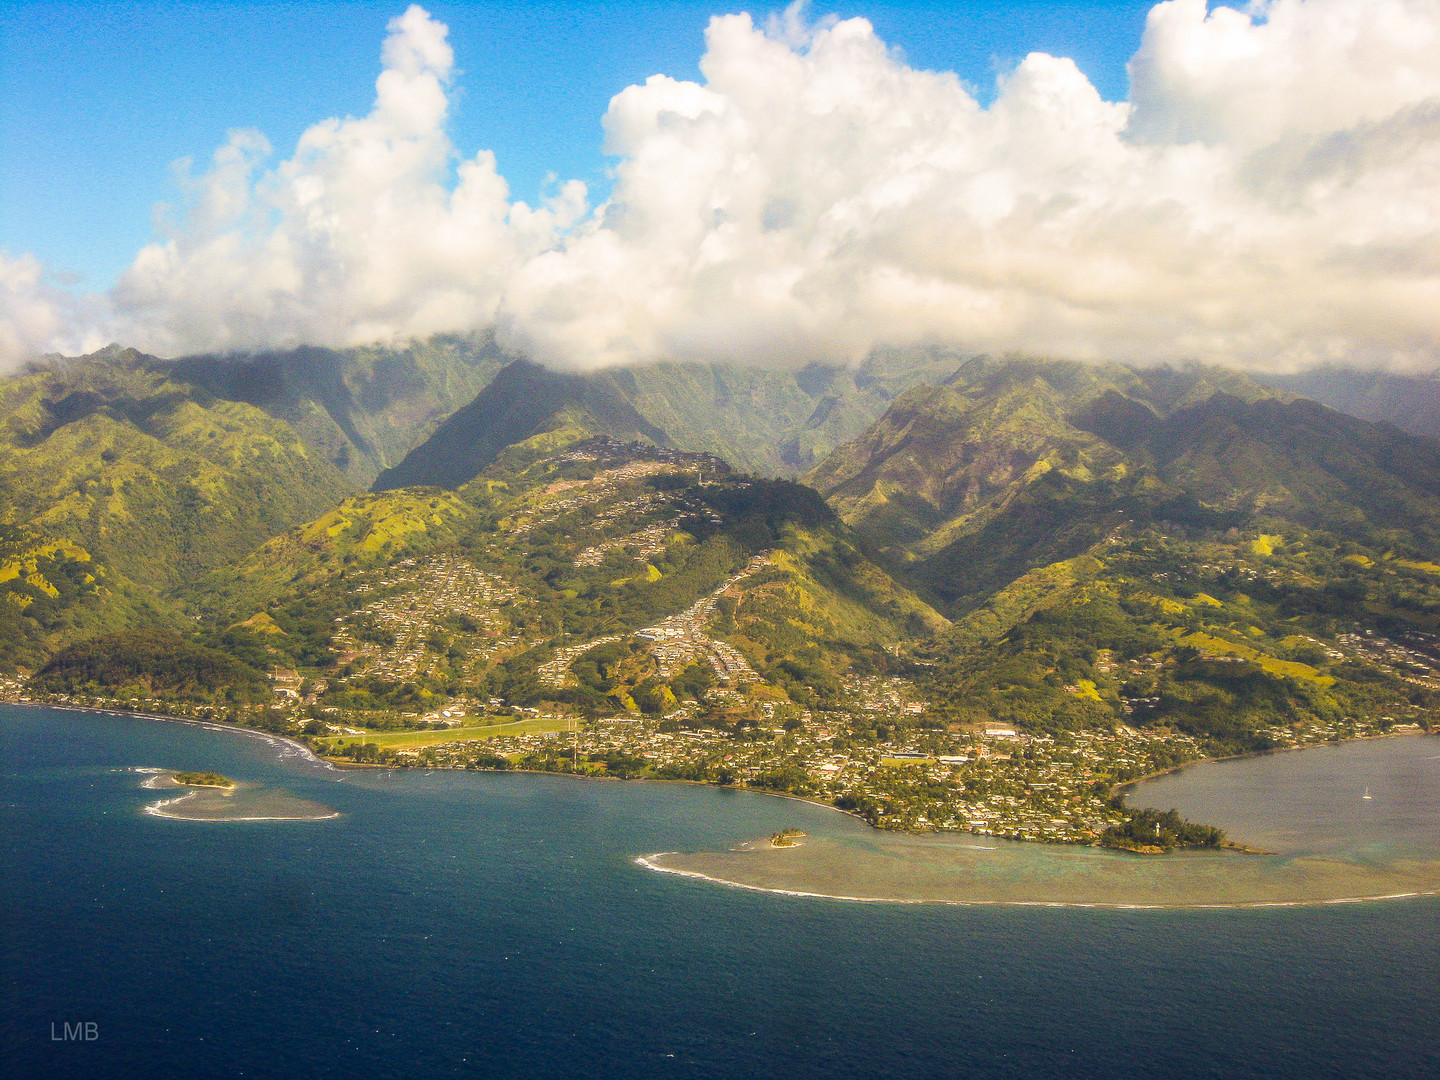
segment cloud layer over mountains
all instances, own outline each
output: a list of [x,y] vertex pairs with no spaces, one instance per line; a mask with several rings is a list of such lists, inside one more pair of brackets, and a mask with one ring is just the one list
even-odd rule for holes
[[657,75],[616,95],[602,123],[616,178],[609,199],[591,208],[583,184],[568,182],[541,208],[513,202],[487,151],[461,162],[445,131],[453,64],[445,27],[414,6],[392,22],[370,115],[315,124],[278,165],[258,132],[234,132],[202,176],[184,175],[187,204],[104,297],[74,298],[47,286],[34,259],[0,257],[0,348],[9,358],[117,339],[163,354],[304,344],[342,345],[493,326],[507,345],[552,365],[581,368],[670,357],[766,363],[859,359],[877,346],[939,343],[1082,358],[1203,360],[1273,369],[1329,361],[1407,368],[1440,361],[1440,0],[1274,0],[1207,12],[1205,0],[1169,0],[1153,8],[1131,70],[1130,102],[1106,103],[1071,60],[1033,53],[1001,79],[994,102],[983,108],[955,75],[911,69],[862,20],[806,22],[795,9],[758,27],[747,14],[715,18],[708,27],[702,85]]

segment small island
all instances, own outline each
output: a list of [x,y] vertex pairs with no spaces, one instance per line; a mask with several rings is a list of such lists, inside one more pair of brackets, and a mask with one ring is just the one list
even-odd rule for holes
[[155,817],[195,821],[308,821],[332,819],[339,816],[336,810],[312,800],[297,797],[279,788],[251,781],[234,780],[212,771],[175,771],[145,767],[134,770],[148,775],[140,786],[152,790],[184,789],[179,795],[145,806],[142,812]]
[[172,778],[175,783],[183,786],[213,788],[232,790],[236,787],[235,782],[217,773],[216,772],[176,772]]
[[808,835],[804,831],[796,828],[786,828],[770,836],[770,843],[773,848],[793,847],[798,845],[798,841]]
[[1128,820],[1122,824],[1109,827],[1100,837],[1100,845],[1139,854],[1166,854],[1178,848],[1202,847],[1230,847],[1222,830],[1184,820],[1175,809],[1164,812],[1148,808],[1132,810]]

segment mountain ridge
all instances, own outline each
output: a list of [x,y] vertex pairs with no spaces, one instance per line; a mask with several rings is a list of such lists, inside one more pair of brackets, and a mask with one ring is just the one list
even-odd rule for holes
[[623,438],[645,438],[661,446],[670,445],[666,434],[646,421],[630,404],[609,392],[607,387],[581,376],[556,372],[520,359],[502,368],[477,397],[447,418],[426,441],[410,451],[399,464],[380,473],[371,488],[378,492],[406,486],[437,486],[455,489],[480,474],[508,447],[557,428],[575,427]]
[[[965,365],[948,384],[904,394],[866,435],[838,449],[807,476],[863,538],[904,567],[903,575],[957,622],[927,647],[938,714],[958,721],[1003,720],[1031,730],[1065,730],[1137,715],[1233,749],[1257,748],[1257,729],[1277,721],[1334,724],[1348,713],[1431,708],[1440,689],[1440,591],[1432,555],[1440,545],[1440,443],[1266,389],[1235,375],[1196,368],[1131,372],[1028,363],[1008,368],[985,362]],[[1375,639],[1414,658],[1396,666],[1364,643]]]

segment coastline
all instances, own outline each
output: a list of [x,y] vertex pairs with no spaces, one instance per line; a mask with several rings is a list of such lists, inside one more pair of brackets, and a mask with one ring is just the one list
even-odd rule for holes
[[326,813],[294,813],[288,814],[266,813],[212,815],[201,812],[180,812],[177,808],[192,805],[213,807],[239,795],[242,806],[247,802],[245,794],[257,785],[237,781],[226,787],[215,785],[185,785],[176,781],[174,770],[137,767],[134,772],[147,775],[139,788],[154,791],[180,791],[178,795],[151,803],[141,808],[143,813],[155,817],[192,822],[320,821],[341,817],[340,811],[308,800],[300,800],[301,804],[323,809]]
[[[380,769],[403,773],[411,768],[367,762],[355,762],[318,755],[307,745],[287,736],[228,723],[145,712],[32,702],[6,701],[12,705],[110,716],[131,717],[184,724],[220,731],[234,731],[292,749],[311,762],[336,772]],[[1107,797],[1126,797],[1142,783],[1197,766],[1335,746],[1356,742],[1440,733],[1415,726],[1404,730],[1353,736],[1343,739],[1190,760],[1112,785]],[[843,814],[865,824],[872,831],[880,835],[891,833],[909,836],[955,835],[990,836],[965,830],[916,830],[879,828],[854,811],[846,810],[818,798],[733,784],[717,784],[701,780],[661,777],[633,778],[644,783],[684,784],[741,791],[801,802]],[[623,777],[520,768],[475,770],[438,765],[428,769],[461,772],[523,773],[585,780],[626,781]],[[1228,854],[1264,856],[1276,853],[1228,840],[1217,849]],[[1017,842],[1036,843],[1046,847],[1102,849],[1102,845],[1023,839]],[[1126,848],[1105,848],[1116,852],[1148,858],[1175,854],[1185,850],[1142,852]]]
[[148,712],[37,702],[6,700],[3,704],[21,708],[48,709],[85,714],[145,719],[194,726],[214,731],[234,732],[260,739],[275,745],[282,745],[297,751],[311,762],[336,771],[341,771],[334,763],[314,753],[307,745],[287,736],[235,724]]
[[[700,860],[696,869],[686,868],[697,864],[681,853],[672,851],[629,857],[636,866],[656,872],[752,891],[814,899],[859,903],[936,904],[950,906],[1074,907],[1118,910],[1173,909],[1231,909],[1282,907],[1312,907],[1362,903],[1392,899],[1414,899],[1440,895],[1440,888],[1432,888],[1433,877],[1419,881],[1411,874],[1409,880],[1353,880],[1347,883],[1360,888],[1344,891],[1345,881],[1331,882],[1338,887],[1332,895],[1309,893],[1306,889],[1285,897],[1286,888],[1280,894],[1248,900],[1242,892],[1233,899],[1229,897],[1197,895],[1193,901],[1169,902],[1169,897],[1153,893],[1129,899],[1123,893],[1117,898],[1091,899],[1083,894],[1051,898],[1044,895],[1010,899],[992,894],[977,896],[952,895],[948,886],[934,893],[926,887],[903,888],[895,896],[881,879],[868,881],[875,891],[872,895],[857,894],[853,887],[867,880],[863,874],[850,881],[843,875],[832,880],[814,882],[815,887],[806,888],[801,882],[794,882],[800,887],[789,887],[788,874],[767,877],[762,874],[757,881],[750,873],[738,873],[723,863],[712,865]],[[204,797],[206,791],[222,799],[230,793],[217,789],[192,789],[142,808],[149,815],[173,820],[258,821],[329,820],[342,815],[326,807],[322,813],[299,815],[279,815],[264,812],[268,807],[255,806],[261,813],[241,814],[230,817],[185,814],[185,809]],[[46,706],[36,704],[36,708],[53,708],[99,716],[125,716],[193,725],[214,730],[236,730],[261,738],[273,747],[300,751],[302,756],[321,761],[305,746],[283,736],[216,722],[145,713],[72,706]],[[824,802],[788,793],[766,791],[741,785],[715,785],[693,780],[669,779],[648,782],[695,784],[707,787],[728,787],[733,791],[745,791],[822,806],[862,821],[859,816]],[[1277,749],[1189,762],[1150,775],[1165,775],[1196,764],[1277,754]],[[542,770],[512,770],[523,772],[588,780],[621,778],[570,773],[555,773]],[[896,838],[934,835],[934,829],[923,833],[878,829],[871,826],[864,831],[879,836],[894,832]],[[1368,741],[1413,734],[1430,734],[1416,729],[1364,737]],[[1312,749],[1318,746],[1343,745],[1359,738],[1279,749]],[[1037,849],[1072,848],[1080,850],[1075,844],[1034,844]],[[141,785],[154,790],[159,786],[152,775]],[[1138,777],[1122,786],[1127,790],[1148,777]],[[681,866],[665,864],[671,856],[680,856]],[[325,761],[326,766],[338,772],[345,766]],[[155,770],[137,768],[137,772],[151,772]],[[768,847],[761,840],[757,846]],[[1229,853],[1241,853],[1232,848]]]
[[696,871],[664,866],[653,861],[678,852],[661,852],[633,858],[636,865],[651,871],[753,892],[807,899],[817,899],[850,903],[945,906],[950,907],[1026,907],[1116,910],[1234,910],[1348,905],[1390,900],[1421,899],[1440,895],[1440,889],[1310,900],[1244,901],[1217,903],[1187,903],[1175,904],[1069,901],[912,898],[869,897],[767,887],[713,876]]
[[[426,771],[475,772],[497,775],[514,774],[559,777],[582,781],[684,785],[742,792],[804,803],[845,815],[863,823],[876,832],[900,832],[906,835],[930,835],[930,833],[878,829],[857,813],[843,809],[818,798],[735,784],[725,784],[671,777],[647,777],[629,778],[617,776],[512,767],[504,769],[484,768],[473,769],[442,765],[425,766]],[[356,762],[320,756],[318,760],[339,771],[356,770],[384,770],[401,773],[416,770],[417,766],[399,766],[368,762]]]

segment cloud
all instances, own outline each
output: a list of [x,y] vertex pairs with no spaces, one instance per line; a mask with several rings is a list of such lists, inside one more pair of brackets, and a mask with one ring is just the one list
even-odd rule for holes
[[614,193],[591,222],[515,273],[500,312],[507,340],[550,363],[605,364],[669,356],[791,362],[817,357],[854,361],[879,345],[949,342],[980,349],[1143,360],[1192,357],[1241,365],[1283,366],[1330,360],[1407,366],[1440,362],[1440,67],[1435,62],[1440,6],[1421,0],[1280,0],[1242,12],[1176,0],[1155,7],[1132,67],[1132,102],[1106,103],[1070,60],[1034,53],[1002,79],[993,105],[983,109],[953,75],[910,70],[858,18],[799,31],[792,13],[760,32],[746,15],[714,19],[707,36],[703,86],[655,77],[616,96],[604,121],[611,151],[619,157]]
[[79,298],[47,284],[42,264],[30,254],[12,258],[0,250],[0,362],[28,359],[50,351],[76,352],[98,348],[105,342],[97,333],[103,319],[103,302],[95,298]]
[[[758,26],[745,14],[710,21],[700,84],[657,75],[616,95],[602,121],[615,175],[610,198],[590,211],[576,182],[544,208],[513,202],[488,153],[460,162],[444,131],[453,59],[444,28],[416,6],[392,22],[370,115],[316,124],[278,166],[258,133],[234,133],[199,178],[182,171],[186,208],[136,259],[112,293],[114,335],[160,352],[388,340],[493,325],[511,347],[554,365],[582,368],[668,358],[791,364],[819,358],[852,362],[879,346],[942,343],[980,350],[1139,360],[1186,358],[1270,368],[1329,361],[1417,368],[1440,360],[1440,0],[1278,0],[1209,11],[1204,0],[1170,0],[1153,8],[1131,69],[1130,101],[1106,103],[1071,60],[1034,52],[1001,78],[993,104],[983,108],[953,74],[910,69],[862,19],[807,21],[799,6]],[[12,304],[28,321],[0,341],[6,351],[41,347],[56,298],[34,292],[39,270],[22,261]]]
[[257,131],[233,131],[202,177],[180,172],[188,206],[164,237],[144,247],[113,290],[120,337],[161,353],[244,349],[301,344],[343,345],[426,336],[436,332],[491,324],[507,277],[519,261],[551,246],[556,231],[584,212],[585,187],[569,183],[549,207],[535,209],[511,201],[489,151],[460,163],[445,130],[453,58],[445,27],[415,5],[390,23],[373,109],[366,117],[324,121],[306,130],[289,160],[269,167],[270,146]]

